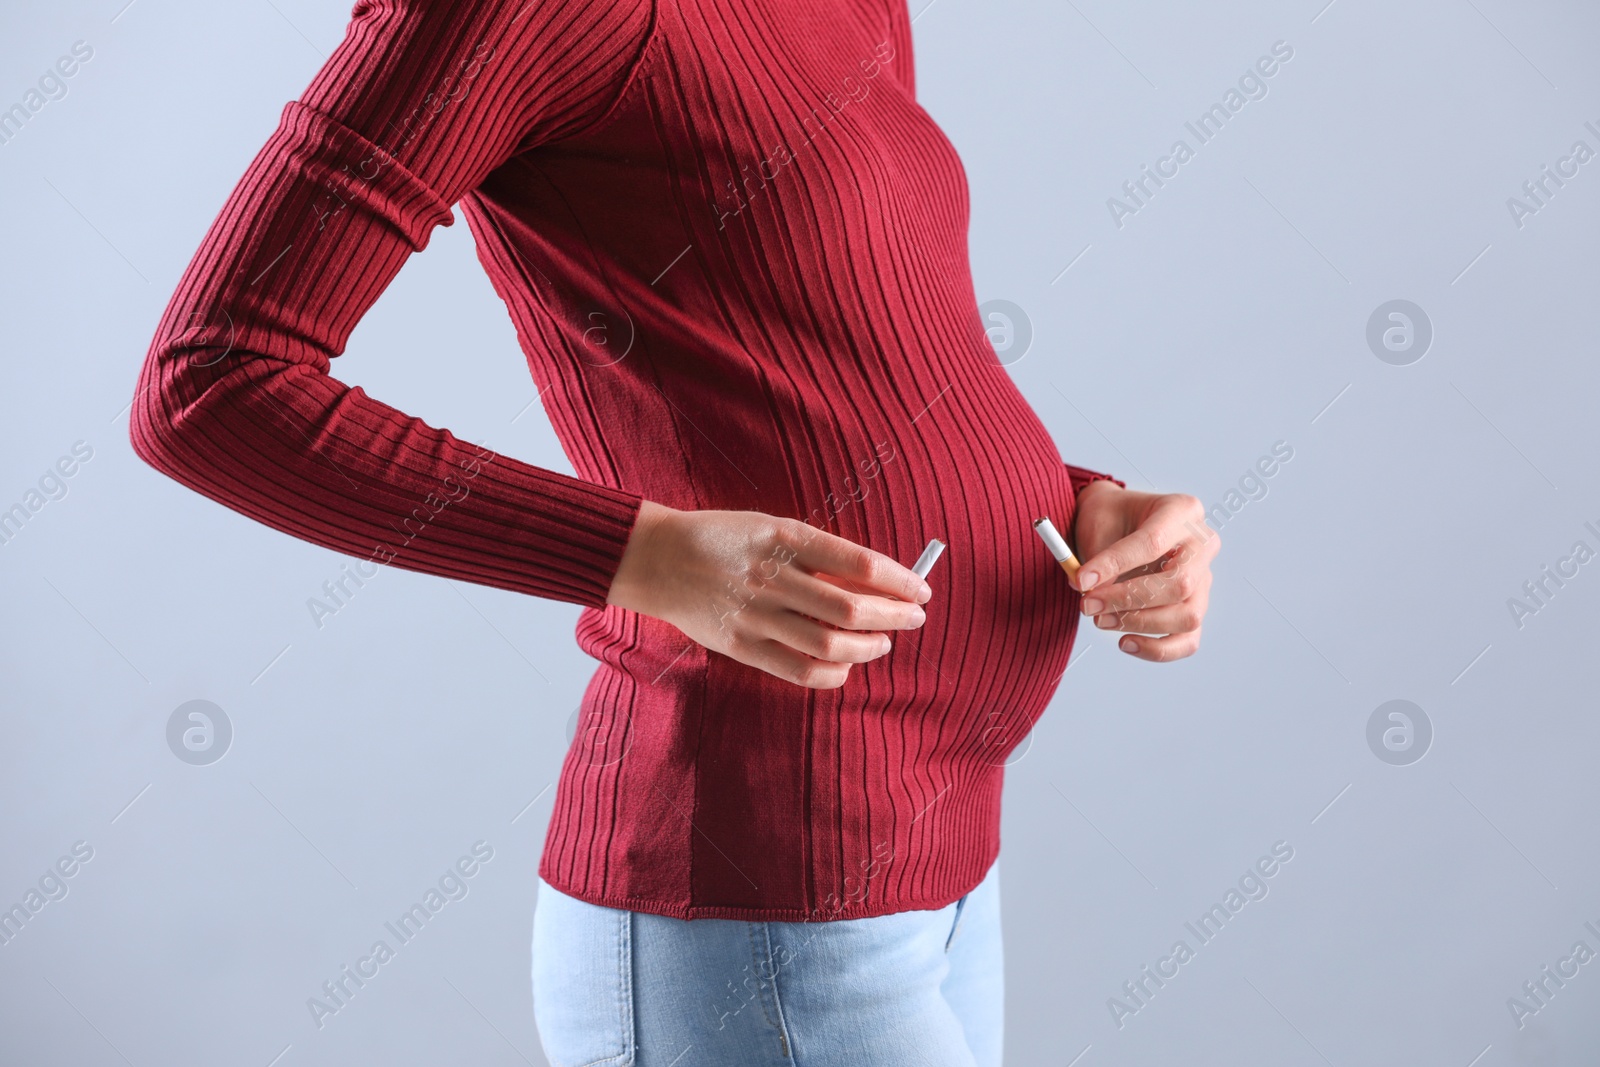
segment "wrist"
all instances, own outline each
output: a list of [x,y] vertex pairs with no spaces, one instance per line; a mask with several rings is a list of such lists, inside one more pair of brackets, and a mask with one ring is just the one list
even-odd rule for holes
[[609,588],[606,603],[649,615],[649,591],[656,586],[656,546],[662,536],[662,527],[680,513],[675,509],[645,499],[641,505],[625,548]]
[[1117,493],[1126,491],[1117,481],[1107,478],[1100,478],[1089,482],[1078,489],[1074,499],[1075,503],[1071,529],[1068,533],[1075,551],[1078,544],[1076,529],[1077,521],[1087,505],[1110,493]]

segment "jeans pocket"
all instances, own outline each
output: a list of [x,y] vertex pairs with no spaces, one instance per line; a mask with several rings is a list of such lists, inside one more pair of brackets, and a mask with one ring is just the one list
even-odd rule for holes
[[954,906],[954,914],[950,931],[945,946],[945,952],[948,954],[959,931],[965,910],[965,906],[971,893],[961,896]]
[[632,1067],[636,1054],[633,1013],[631,918],[630,912],[594,905],[564,894],[540,880],[534,920],[532,981],[534,1013],[541,1044],[552,1067]]

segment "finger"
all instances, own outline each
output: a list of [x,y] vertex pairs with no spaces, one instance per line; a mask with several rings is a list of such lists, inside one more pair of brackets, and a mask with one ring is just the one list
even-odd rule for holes
[[[1220,537],[1206,527],[1200,535],[1186,538],[1151,563],[1138,567],[1119,576],[1123,581],[1144,575],[1169,573],[1186,564],[1208,564],[1217,554],[1220,548]],[[1103,580],[1098,585],[1103,590],[1107,586]]]
[[879,632],[861,632],[833,627],[791,611],[762,612],[750,620],[752,627],[759,633],[809,657],[832,663],[866,663],[881,657],[893,648],[889,635]]
[[803,654],[779,641],[743,633],[732,637],[720,651],[737,661],[756,668],[781,679],[806,688],[831,689],[840,687],[847,681],[851,665],[823,661]]
[[1191,600],[1179,604],[1156,608],[1119,613],[1111,612],[1095,616],[1095,625],[1101,629],[1140,634],[1159,635],[1185,633],[1199,629],[1203,621],[1204,604]]
[[[1142,576],[1161,573],[1169,568],[1169,564],[1176,558],[1177,549],[1170,551],[1155,561],[1132,569],[1118,576],[1123,581]],[[1100,580],[1097,584],[1097,589],[1102,591],[1108,588],[1107,583]]]
[[1197,498],[1183,494],[1173,494],[1162,499],[1139,528],[1084,561],[1077,575],[1077,588],[1086,593],[1100,584],[1118,579],[1137,568],[1158,562],[1167,553],[1193,534],[1204,521],[1204,508]]
[[887,555],[840,537],[808,527],[813,534],[797,548],[795,558],[803,567],[813,572],[822,572],[848,581],[871,592],[916,603],[926,603],[932,596],[931,586],[913,571]]
[[1177,604],[1204,596],[1209,590],[1211,579],[1210,571],[1201,565],[1189,564],[1170,570],[1098,586],[1082,599],[1082,609],[1085,614],[1097,616],[1104,613],[1120,613]]
[[918,604],[905,599],[894,599],[846,588],[829,580],[831,576],[794,572],[783,580],[777,590],[778,606],[831,624],[846,630],[877,631],[914,629],[922,626],[926,619],[924,609]]
[[1141,636],[1123,636],[1117,646],[1123,651],[1137,658],[1152,662],[1166,662],[1190,656],[1198,649],[1201,631],[1198,629],[1190,632],[1161,637]]
[[1166,570],[1191,562],[1209,564],[1220,552],[1221,536],[1216,532],[1203,524],[1191,529],[1191,534],[1163,558],[1159,569]]

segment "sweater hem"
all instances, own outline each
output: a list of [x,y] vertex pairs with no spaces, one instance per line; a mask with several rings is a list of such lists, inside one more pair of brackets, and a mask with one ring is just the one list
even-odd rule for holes
[[980,884],[998,858],[999,849],[992,850],[977,877],[957,891],[936,896],[889,902],[862,903],[835,910],[825,909],[771,908],[717,905],[682,905],[644,897],[592,893],[581,890],[562,879],[552,877],[540,863],[539,877],[554,889],[583,902],[607,908],[640,912],[685,920],[707,918],[749,921],[814,922],[869,918],[918,910],[939,910],[957,902]]

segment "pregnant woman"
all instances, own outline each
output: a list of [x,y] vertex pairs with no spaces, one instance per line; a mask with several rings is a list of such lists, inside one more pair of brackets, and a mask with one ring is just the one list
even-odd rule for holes
[[[533,944],[534,1011],[547,1056],[555,1065],[999,1064],[1002,990],[997,865],[1003,763],[1048,704],[1066,667],[1081,611],[1142,660],[1168,661],[1196,651],[1217,541],[1193,496],[1141,493],[1066,463],[986,341],[969,272],[967,179],[954,148],[916,100],[906,0],[358,0],[343,41],[281,120],[228,199],[175,291],[143,366],[129,431],[137,454],[160,471],[259,522],[357,558],[584,606],[576,640],[599,664],[582,698],[581,728],[564,761],[539,870]],[[329,375],[359,319],[458,201],[576,477],[467,444]],[[1085,561],[1074,589],[1030,526],[1051,515]],[[926,583],[906,567],[934,536],[949,544]]]

